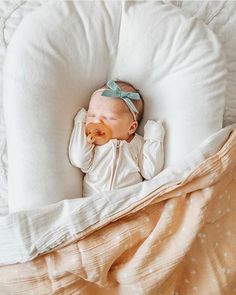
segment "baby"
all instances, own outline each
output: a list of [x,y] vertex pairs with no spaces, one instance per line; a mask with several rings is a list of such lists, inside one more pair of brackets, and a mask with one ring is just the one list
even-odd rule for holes
[[[80,168],[85,174],[83,182],[83,194],[85,197],[100,192],[108,191],[125,187],[141,182],[144,179],[149,180],[155,176],[162,170],[164,163],[164,154],[163,143],[165,132],[160,120],[158,121],[148,120],[144,128],[144,138],[135,132],[142,118],[144,109],[144,102],[140,93],[130,84],[126,82],[109,80],[106,84],[94,92],[91,97],[89,105],[88,112],[83,108],[78,112],[74,119],[74,126],[71,137],[69,147],[69,157],[72,165]],[[108,126],[111,131],[111,139],[102,145],[88,142],[86,135],[86,126],[90,123],[98,123],[102,122]]]

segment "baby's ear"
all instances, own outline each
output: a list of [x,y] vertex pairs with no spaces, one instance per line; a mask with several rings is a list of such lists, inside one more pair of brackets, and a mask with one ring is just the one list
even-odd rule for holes
[[135,133],[136,130],[138,126],[138,122],[136,120],[132,122],[129,128],[129,134],[131,134]]

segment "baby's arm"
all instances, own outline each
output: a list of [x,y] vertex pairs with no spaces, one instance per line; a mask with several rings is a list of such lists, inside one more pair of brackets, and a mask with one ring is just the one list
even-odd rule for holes
[[77,114],[74,119],[74,126],[70,140],[69,147],[69,158],[71,162],[71,164],[75,166],[80,168],[84,173],[88,172],[91,166],[94,155],[94,149],[95,145],[93,144],[88,143],[87,140],[85,130],[85,125],[87,112],[83,107]]
[[158,121],[148,120],[144,128],[144,138],[145,142],[143,148],[139,165],[142,176],[147,180],[149,180],[155,176],[163,169],[164,163],[164,147],[163,143],[164,139],[165,131],[160,120]]

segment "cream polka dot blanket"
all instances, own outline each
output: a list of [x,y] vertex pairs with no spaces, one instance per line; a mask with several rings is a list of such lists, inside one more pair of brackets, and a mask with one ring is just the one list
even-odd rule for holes
[[236,262],[235,258],[236,248],[236,213],[236,131],[234,130],[220,151],[207,159],[195,169],[179,185],[169,185],[160,188],[145,198],[117,214],[95,224],[69,239],[52,250],[38,256],[28,262],[9,265],[0,267],[0,294],[99,294],[103,295],[118,294],[190,295],[198,294],[227,295],[236,294]]

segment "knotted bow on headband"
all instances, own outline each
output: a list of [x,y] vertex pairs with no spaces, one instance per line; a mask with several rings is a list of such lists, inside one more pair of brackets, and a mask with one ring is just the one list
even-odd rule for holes
[[134,100],[139,100],[141,99],[139,93],[135,92],[128,92],[122,91],[118,85],[112,80],[109,80],[106,85],[111,89],[109,89],[104,90],[101,94],[101,96],[113,97],[117,97],[121,99],[125,102],[136,120],[135,112],[136,113],[138,113],[138,111],[133,102],[131,101]]

